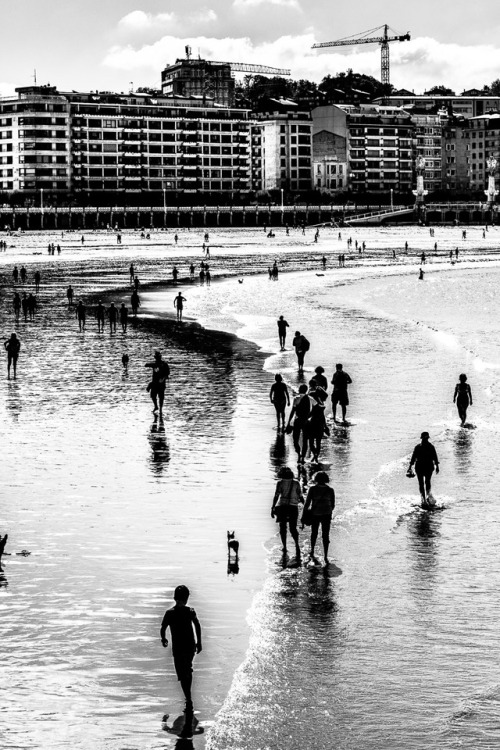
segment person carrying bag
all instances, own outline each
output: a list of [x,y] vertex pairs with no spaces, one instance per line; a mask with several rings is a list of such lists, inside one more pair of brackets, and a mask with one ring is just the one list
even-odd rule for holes
[[271,510],[271,517],[276,518],[276,522],[279,523],[283,555],[285,556],[287,552],[287,525],[295,544],[297,561],[301,556],[299,544],[299,536],[297,528],[298,516],[298,507],[299,503],[303,503],[302,491],[299,483],[294,477],[293,471],[287,467],[282,467],[278,473],[279,479],[277,482]]

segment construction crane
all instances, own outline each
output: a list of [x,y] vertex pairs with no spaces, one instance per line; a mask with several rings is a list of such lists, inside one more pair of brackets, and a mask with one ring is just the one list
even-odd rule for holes
[[233,72],[245,72],[264,75],[283,76],[290,76],[292,72],[288,69],[284,69],[261,65],[241,63],[236,63],[232,62],[226,63],[211,61],[213,65],[218,65],[229,64]]
[[[389,42],[398,41],[409,41],[411,37],[409,32],[403,35],[394,34],[393,36],[388,36],[389,27],[387,24],[361,33],[352,37],[348,37],[335,41],[314,44],[312,48],[324,48],[362,44],[370,44],[377,43],[381,45],[381,81],[383,85],[390,86],[390,67]],[[383,29],[383,36],[367,36],[379,31]]]

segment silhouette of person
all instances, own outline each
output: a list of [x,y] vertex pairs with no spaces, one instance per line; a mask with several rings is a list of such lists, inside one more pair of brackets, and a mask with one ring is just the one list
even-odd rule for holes
[[303,372],[304,361],[305,355],[309,348],[309,343],[305,336],[300,333],[300,331],[296,331],[292,344],[295,348],[298,363],[298,367],[299,373]]
[[175,296],[174,303],[174,307],[176,307],[177,319],[178,321],[182,321],[183,305],[183,303],[187,300],[182,295],[180,291],[176,297]]
[[320,524],[322,531],[322,538],[324,554],[324,563],[327,567],[329,560],[328,561],[329,538],[332,514],[335,507],[335,493],[333,489],[329,484],[329,475],[322,471],[318,471],[314,477],[314,484],[310,486],[306,497],[306,501],[304,507],[304,513],[311,508],[312,519],[311,526],[311,549],[310,553],[311,559],[315,559],[315,547]]
[[37,294],[38,293],[40,289],[40,287],[41,275],[39,270],[37,270],[34,275],[35,286],[35,290]]
[[110,333],[116,332],[117,321],[118,315],[118,311],[115,306],[113,301],[108,309],[108,316],[110,327]]
[[185,724],[181,733],[187,737],[191,736],[194,711],[192,696],[193,657],[202,651],[202,635],[200,622],[194,609],[187,606],[190,594],[189,589],[183,585],[178,585],[175,589],[174,594],[175,606],[167,610],[163,617],[160,629],[160,637],[164,649],[169,645],[166,636],[166,629],[170,628],[174,666],[179,681],[185,698]]
[[411,473],[414,463],[420,491],[422,508],[430,508],[434,506],[435,501],[431,494],[431,478],[435,468],[437,475],[439,472],[439,462],[435,448],[429,441],[429,433],[425,431],[421,433],[421,443],[416,445],[413,452],[407,473]]
[[86,309],[82,301],[80,300],[76,307],[75,313],[78,320],[79,326],[79,330],[82,331],[85,329],[86,319]]
[[340,404],[342,412],[342,419],[345,424],[346,418],[346,408],[349,403],[348,392],[348,385],[352,383],[352,379],[347,372],[343,371],[343,365],[339,363],[336,366],[336,370],[333,375],[331,383],[333,384],[332,403],[333,418],[336,422],[336,414],[337,404]]
[[119,311],[120,319],[121,326],[124,333],[127,331],[128,319],[128,308],[124,305],[126,304],[122,303]]
[[277,322],[279,338],[279,342],[281,351],[285,351],[286,333],[286,328],[290,326],[281,314]]
[[271,386],[270,393],[270,401],[274,406],[276,411],[277,425],[278,432],[281,426],[284,431],[285,427],[285,409],[287,404],[290,405],[290,399],[288,389],[282,378],[281,374],[275,374],[275,383]]
[[8,357],[8,362],[7,366],[8,372],[8,377],[10,380],[10,375],[11,365],[13,368],[14,379],[16,375],[17,362],[21,346],[21,343],[17,337],[16,333],[12,332],[11,337],[4,342],[4,348],[6,349]]
[[23,265],[20,270],[20,272],[21,282],[24,284],[26,282],[27,274],[26,268]]
[[37,306],[37,300],[35,296],[31,293],[28,296],[27,304],[29,316],[30,320],[34,320],[36,308]]
[[154,404],[154,412],[158,411],[158,404],[160,414],[162,414],[166,384],[170,374],[170,369],[167,363],[162,360],[162,356],[159,351],[155,351],[154,356],[154,361],[145,364],[145,368],[152,368],[152,380],[148,386],[151,398]]
[[74,291],[73,290],[71,284],[70,284],[67,289],[66,294],[68,301],[68,305],[71,306],[72,306],[73,302]]
[[463,373],[459,375],[459,383],[456,384],[453,401],[457,404],[458,413],[461,420],[462,427],[465,424],[468,406],[473,404],[471,390],[470,386],[467,382],[467,375]]
[[29,306],[28,302],[28,298],[26,293],[23,293],[23,297],[21,301],[21,304],[24,318],[25,322],[27,321],[28,317]]
[[13,306],[15,318],[17,321],[19,318],[21,307],[21,300],[20,296],[18,292],[15,292],[13,298]]
[[[307,430],[307,424],[311,409],[311,400],[307,393],[308,389],[306,384],[299,385],[299,393],[294,399],[292,409],[289,416],[288,423],[290,427],[293,418],[292,434],[294,447],[298,457],[298,463],[304,463],[308,445]],[[299,441],[302,435],[302,445]]]
[[300,560],[301,555],[299,543],[299,536],[297,528],[298,516],[298,506],[303,500],[300,484],[294,477],[293,471],[288,467],[282,467],[278,473],[278,479],[272,503],[271,513],[271,517],[276,519],[279,524],[283,555],[286,555],[287,549],[287,525],[295,545],[297,560]]
[[100,300],[99,301],[96,310],[96,316],[98,327],[98,332],[104,331],[105,317],[105,309]]
[[0,534],[0,572],[4,572],[4,570],[2,564],[2,557],[5,551],[5,547],[8,540],[8,534],[6,534],[2,537]]
[[140,298],[136,290],[134,289],[131,296],[131,300],[132,312],[135,318],[135,316],[136,316],[141,303],[140,302]]

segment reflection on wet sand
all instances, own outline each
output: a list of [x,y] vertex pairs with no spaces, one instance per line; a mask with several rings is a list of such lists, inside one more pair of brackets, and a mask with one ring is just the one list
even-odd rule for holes
[[166,465],[170,460],[170,451],[166,436],[165,424],[162,416],[155,415],[148,437],[152,452],[151,457],[151,467],[154,474],[161,474]]

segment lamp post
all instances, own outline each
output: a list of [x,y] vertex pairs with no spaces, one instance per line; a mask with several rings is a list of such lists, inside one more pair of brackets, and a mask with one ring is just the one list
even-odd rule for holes
[[492,210],[495,199],[499,191],[495,189],[495,174],[498,162],[497,163],[497,159],[490,155],[486,161],[488,172],[488,189],[484,191],[484,192],[487,197],[488,208]]
[[393,200],[393,190],[391,187],[390,192],[390,205],[392,211],[394,207]]
[[41,188],[40,191],[40,199],[41,219],[41,227],[43,230],[44,222],[44,213],[43,188]]
[[424,214],[425,210],[424,199],[428,192],[428,191],[424,189],[424,174],[426,163],[424,156],[417,156],[415,164],[417,173],[416,190],[412,191],[416,198],[416,208],[419,220],[420,218],[420,214]]

